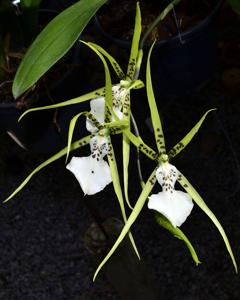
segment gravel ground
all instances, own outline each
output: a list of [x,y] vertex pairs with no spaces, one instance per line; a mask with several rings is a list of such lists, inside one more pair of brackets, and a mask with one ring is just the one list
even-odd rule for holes
[[[94,198],[83,197],[78,184],[64,167],[64,161],[60,160],[35,176],[29,184],[11,201],[0,208],[1,245],[0,250],[1,269],[0,274],[0,298],[5,299],[53,300],[58,299],[120,299],[101,273],[95,284],[92,284],[92,276],[96,265],[84,245],[83,235],[93,220],[83,201],[95,201],[105,217],[119,215],[117,202],[113,201],[111,185],[103,193]],[[239,230],[240,210],[238,198],[239,194],[239,171],[238,167],[239,153],[239,107],[237,110],[237,97],[228,98],[217,95],[218,77],[213,84],[197,95],[163,106],[163,122],[166,129],[167,144],[172,145],[185,133],[189,130],[207,108],[218,106],[218,111],[211,114],[190,146],[174,161],[177,166],[192,182],[221,221],[229,237],[238,262],[239,256],[240,234]],[[153,270],[161,288],[161,299],[221,299],[240,299],[239,279],[234,271],[229,257],[219,234],[207,217],[196,207],[188,220],[182,227],[196,248],[202,264],[196,267],[182,242],[172,237],[155,223],[152,217],[152,213],[145,208],[139,219],[134,226],[134,234],[143,259]],[[19,148],[5,135],[1,135],[0,155],[1,159],[1,196],[3,200],[35,166],[45,159],[47,155],[39,155],[25,152]],[[130,189],[131,199],[139,192],[138,184],[131,184]],[[152,170],[147,161],[143,159],[147,174]],[[138,180],[133,172],[131,176],[133,182]]]

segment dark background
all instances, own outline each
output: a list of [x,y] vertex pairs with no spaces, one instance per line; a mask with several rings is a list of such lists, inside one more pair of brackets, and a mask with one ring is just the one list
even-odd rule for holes
[[[97,265],[95,260],[85,247],[84,234],[94,220],[87,206],[97,207],[101,217],[121,216],[111,184],[103,192],[93,197],[84,197],[79,185],[64,165],[64,159],[60,159],[35,176],[25,188],[9,203],[0,205],[0,299],[15,300],[50,300],[80,299],[84,300],[119,299],[119,293],[108,281],[103,271],[93,285],[92,278]],[[217,107],[217,111],[210,114],[192,143],[176,159],[174,163],[194,185],[221,222],[228,236],[238,263],[240,263],[240,208],[239,204],[240,112],[240,47],[240,22],[237,16],[228,11],[227,17],[223,12],[217,24],[218,52],[218,64],[215,72],[210,80],[202,89],[191,94],[176,98],[158,97],[168,149],[180,140],[195,124],[207,109]],[[207,297],[212,300],[238,300],[240,295],[239,276],[235,274],[231,261],[220,235],[209,219],[195,206],[191,215],[181,228],[191,240],[203,264],[196,267],[183,243],[169,234],[155,223],[152,212],[145,207],[132,229],[143,260],[154,275],[153,288],[160,287],[160,295],[158,299],[175,300],[203,300]],[[27,152],[17,146],[6,133],[2,132],[0,146],[0,193],[2,201],[14,190],[27,174],[50,155],[31,151]],[[149,114],[144,94],[137,92],[132,101],[143,137],[148,143],[153,134],[145,124]],[[130,168],[130,178],[129,193],[133,203],[137,198],[140,188],[134,162]],[[85,39],[101,40],[103,46],[116,49],[107,41],[91,25],[85,33]],[[100,63],[90,80],[90,86],[98,83],[103,74]],[[143,157],[144,177],[146,179],[153,166]],[[86,74],[91,75],[90,67],[84,66]],[[80,156],[87,153],[88,149],[75,153]],[[123,61],[125,56],[118,50]],[[97,62],[92,59],[91,66]],[[136,157],[133,150],[132,157]]]

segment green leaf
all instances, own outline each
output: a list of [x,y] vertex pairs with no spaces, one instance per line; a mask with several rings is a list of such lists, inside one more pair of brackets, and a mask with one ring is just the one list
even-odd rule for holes
[[32,112],[39,111],[43,110],[54,109],[67,106],[70,105],[78,104],[95,98],[102,96],[105,94],[105,88],[101,88],[83,95],[66,101],[51,105],[33,108],[30,109],[24,112],[20,117],[18,121],[22,121],[20,120],[29,113]]
[[170,150],[168,154],[170,158],[172,158],[179,154],[191,141],[198,131],[204,121],[206,117],[211,111],[215,111],[217,109],[211,109],[207,111],[199,121],[190,131],[183,139]]
[[43,75],[67,52],[78,38],[89,21],[96,12],[107,0],[81,0],[76,3],[65,10],[50,22],[38,36],[28,50],[22,62],[19,67],[14,80],[13,87],[13,94],[16,99],[29,88],[35,84],[39,78]]
[[137,62],[139,50],[139,42],[141,34],[141,13],[139,4],[137,1],[136,10],[135,25],[134,29],[134,33],[132,41],[131,51],[128,66],[127,75],[127,79],[133,80],[135,76]]
[[[120,207],[124,222],[126,223],[127,222],[127,218],[125,209],[123,196],[120,182],[118,170],[114,152],[113,147],[110,140],[110,150],[108,154],[108,160],[111,172],[111,174],[113,182],[114,190],[117,196],[119,203]],[[128,235],[134,249],[139,259],[140,259],[140,256],[135,243],[132,235],[130,231],[128,234]]]
[[201,263],[199,260],[195,250],[191,243],[184,233],[183,233],[181,229],[177,227],[175,227],[169,222],[167,218],[158,213],[155,213],[155,218],[158,224],[167,230],[176,237],[184,242],[189,250],[190,253],[192,257],[196,264],[197,265]]
[[240,15],[240,1],[238,0],[228,0],[228,2],[232,8],[236,13]]
[[101,269],[113,254],[125,237],[128,233],[131,227],[134,223],[141,211],[147,199],[153,188],[156,181],[156,177],[155,172],[156,174],[156,169],[155,169],[150,176],[138,199],[128,219],[119,236],[115,243],[107,255],[98,267],[94,275],[93,281],[95,281],[96,277]]
[[179,172],[179,176],[178,181],[182,186],[195,202],[205,213],[212,221],[215,225],[219,231],[222,237],[232,260],[236,273],[238,273],[238,269],[237,266],[231,247],[225,232],[222,226],[216,217],[213,213],[208,207],[202,198],[190,183],[184,176],[184,175]]
[[94,43],[90,42],[88,43],[96,48],[94,49],[96,49],[108,59],[114,70],[117,75],[120,79],[124,79],[125,77],[125,75],[122,69],[115,59],[105,50],[100,46]]
[[42,0],[21,0],[21,6],[28,8],[31,8],[38,7]]
[[147,63],[146,76],[146,80],[147,96],[151,114],[151,118],[155,136],[155,138],[159,154],[166,154],[166,152],[165,141],[161,122],[160,117],[154,95],[151,77],[151,73],[150,60],[151,55],[154,44],[153,44],[150,49],[148,55]]
[[[66,147],[60,151],[47,160],[41,164],[33,171],[30,174],[18,187],[7,199],[2,202],[6,203],[7,202],[15,196],[31,179],[33,176],[45,167],[57,160],[63,156],[67,153],[68,147]],[[83,138],[78,141],[74,142],[71,146],[70,152],[81,147],[89,143],[90,137],[90,135]]]

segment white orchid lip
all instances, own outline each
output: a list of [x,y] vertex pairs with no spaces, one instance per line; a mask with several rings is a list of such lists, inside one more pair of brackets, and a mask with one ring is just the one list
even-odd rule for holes
[[92,195],[97,193],[103,190],[108,184],[112,182],[111,172],[108,164],[103,158],[107,155],[108,151],[108,142],[106,137],[96,136],[91,139],[90,143],[91,151],[91,155],[86,157],[73,157],[70,162],[66,167],[69,170],[74,174],[80,185],[85,195]]
[[[118,85],[114,85],[112,88],[113,100],[113,110],[114,112],[120,120],[123,118],[123,111],[122,113],[123,106],[123,102],[127,94],[127,89],[125,88],[120,87],[119,83]],[[104,123],[105,111],[105,98],[104,96],[100,96],[90,101],[90,113],[96,118],[99,123]],[[86,127],[89,132],[93,133],[98,131],[97,127],[93,124],[91,120],[87,119],[86,123]],[[114,116],[113,118],[112,122],[113,120],[114,122]]]
[[180,226],[184,223],[191,212],[193,207],[193,203],[191,198],[187,193],[180,191],[175,190],[175,183],[179,174],[179,173],[176,167],[167,162],[165,162],[157,169],[156,174],[157,179],[159,183],[162,187],[162,191],[157,194],[154,194],[149,197],[148,206],[149,209],[152,209],[157,211],[163,215],[171,222],[174,227]]

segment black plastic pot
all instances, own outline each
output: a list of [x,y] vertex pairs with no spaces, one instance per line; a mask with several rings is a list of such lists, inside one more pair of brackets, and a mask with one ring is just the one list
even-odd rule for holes
[[[67,143],[68,129],[69,123],[72,117],[80,111],[89,110],[89,105],[86,103],[70,106],[56,110],[45,110],[31,113],[22,119],[19,124],[18,119],[23,112],[23,110],[17,108],[17,104],[14,100],[10,103],[0,103],[0,132],[8,132],[18,143],[28,150],[39,153],[55,152],[65,147]],[[84,77],[84,72],[78,68],[71,68],[67,73],[63,74],[62,78],[52,84],[50,92],[51,94],[51,98],[58,102],[64,101],[76,97],[89,91],[91,89],[86,84]],[[80,118],[75,131],[76,137],[79,138],[87,134],[85,123],[85,120]],[[70,62],[73,64],[77,62],[81,49],[80,43],[76,43],[70,57]],[[39,97],[38,106],[53,104],[46,93],[42,93]]]
[[[171,96],[175,97],[189,94],[201,88],[209,81],[215,70],[218,57],[216,31],[214,25],[214,21],[223,2],[224,1],[220,0],[212,11],[209,16],[202,20],[199,24],[188,30],[168,39],[157,42],[152,53],[151,64],[153,83],[156,93],[159,93],[164,96]],[[103,35],[119,46],[126,49],[130,49],[130,42],[116,38],[108,34],[102,27],[96,15],[95,22],[98,29]],[[145,58],[143,61],[141,76],[142,78],[145,74],[145,70],[147,51],[145,51]],[[149,50],[149,45],[146,45],[145,50]]]

